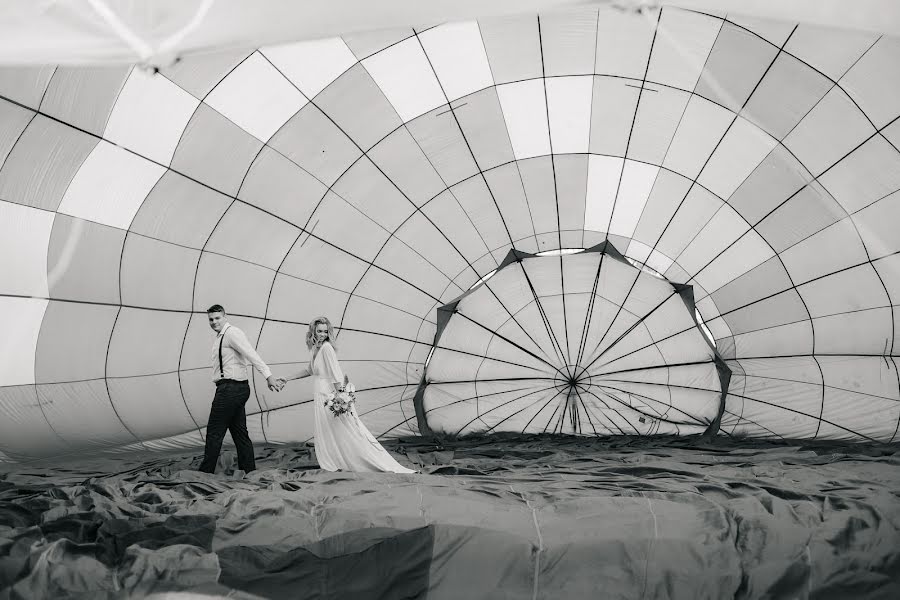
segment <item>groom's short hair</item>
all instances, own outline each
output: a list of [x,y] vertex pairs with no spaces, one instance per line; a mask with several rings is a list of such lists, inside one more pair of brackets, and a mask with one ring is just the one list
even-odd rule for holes
[[220,312],[224,314],[225,310],[222,306],[218,304],[214,304],[208,308],[206,312],[209,314],[212,313]]

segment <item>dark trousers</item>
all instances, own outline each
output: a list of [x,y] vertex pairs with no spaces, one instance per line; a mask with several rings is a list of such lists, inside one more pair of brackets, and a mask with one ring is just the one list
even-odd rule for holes
[[199,470],[214,474],[226,430],[230,432],[236,448],[238,465],[241,470],[247,472],[255,470],[255,460],[253,447],[248,432],[246,421],[245,404],[250,394],[249,382],[225,379],[217,381],[215,395],[211,407],[207,430],[204,459]]

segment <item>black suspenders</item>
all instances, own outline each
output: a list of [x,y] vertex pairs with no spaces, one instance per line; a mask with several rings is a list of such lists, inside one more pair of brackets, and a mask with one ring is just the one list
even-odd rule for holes
[[224,379],[224,370],[222,354],[222,347],[224,340],[225,331],[223,330],[221,339],[220,340],[218,355],[219,355],[220,371],[220,377]]

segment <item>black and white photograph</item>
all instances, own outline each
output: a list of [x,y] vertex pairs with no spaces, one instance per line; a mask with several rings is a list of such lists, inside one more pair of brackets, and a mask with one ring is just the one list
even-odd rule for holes
[[900,1],[873,0],[2,0],[0,21],[0,600],[895,600],[900,598]]

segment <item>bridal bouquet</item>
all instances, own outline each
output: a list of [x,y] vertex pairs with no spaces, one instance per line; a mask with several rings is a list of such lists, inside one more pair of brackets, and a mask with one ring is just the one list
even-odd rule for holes
[[338,393],[332,392],[327,395],[324,402],[325,407],[329,409],[335,417],[341,416],[351,411],[356,401],[355,387],[351,382],[340,387]]

